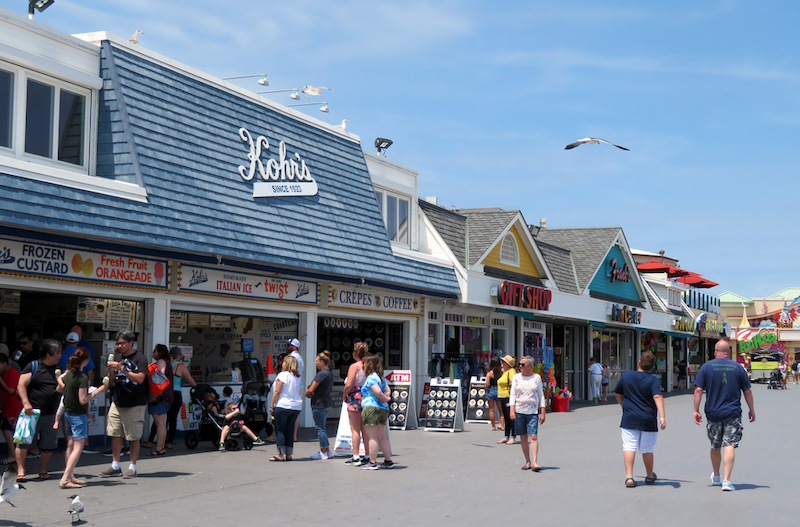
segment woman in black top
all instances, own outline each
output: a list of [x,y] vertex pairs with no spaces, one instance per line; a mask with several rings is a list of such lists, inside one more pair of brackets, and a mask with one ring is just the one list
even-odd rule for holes
[[332,458],[333,454],[330,450],[326,427],[326,420],[333,404],[331,394],[333,383],[333,376],[330,370],[330,352],[326,350],[316,356],[316,365],[318,372],[306,393],[306,397],[311,399],[312,413],[317,430],[320,449],[318,453],[311,456],[312,459],[322,460]]

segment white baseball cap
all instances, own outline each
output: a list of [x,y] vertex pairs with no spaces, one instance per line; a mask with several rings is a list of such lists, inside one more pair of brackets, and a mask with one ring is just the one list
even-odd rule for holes
[[77,343],[81,340],[76,332],[71,332],[66,336],[66,341],[69,343]]
[[288,343],[296,348],[299,348],[300,346],[300,342],[298,339],[294,338],[295,339],[291,339]]

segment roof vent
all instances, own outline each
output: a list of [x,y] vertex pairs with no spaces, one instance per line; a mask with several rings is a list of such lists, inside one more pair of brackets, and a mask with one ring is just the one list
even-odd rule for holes
[[431,204],[439,206],[438,205],[438,198],[436,197],[427,197],[426,196],[425,201]]
[[540,229],[547,229],[548,227],[548,220],[547,218],[543,218],[541,219],[540,220]]

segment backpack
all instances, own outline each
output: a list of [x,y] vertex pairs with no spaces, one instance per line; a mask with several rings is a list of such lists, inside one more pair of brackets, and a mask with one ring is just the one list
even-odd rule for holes
[[159,396],[169,385],[169,381],[165,374],[160,371],[157,363],[150,363],[148,366],[148,372],[147,377],[148,381],[148,385],[152,400]]

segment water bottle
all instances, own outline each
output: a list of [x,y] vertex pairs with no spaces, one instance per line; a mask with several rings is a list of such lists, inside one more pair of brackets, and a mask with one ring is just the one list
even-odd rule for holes
[[17,350],[14,356],[14,361],[19,361],[22,355],[22,351],[21,350]]

